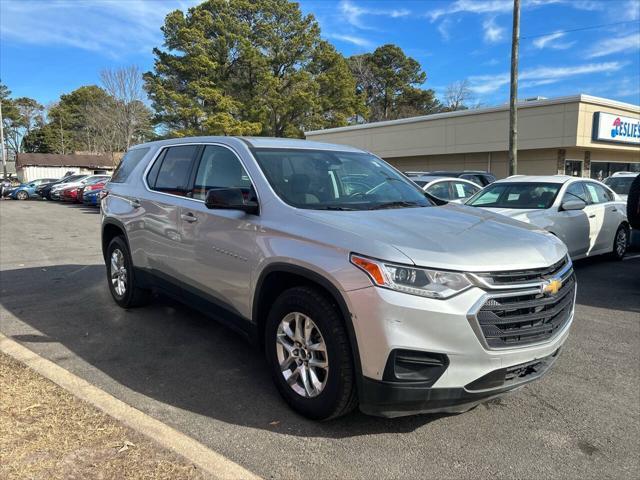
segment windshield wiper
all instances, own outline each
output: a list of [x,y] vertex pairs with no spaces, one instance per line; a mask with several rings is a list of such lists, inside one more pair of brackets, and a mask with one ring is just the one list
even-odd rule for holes
[[354,211],[357,209],[348,207],[340,206],[326,205],[328,206],[324,206],[316,208],[318,210],[322,210],[341,211]]
[[422,205],[417,202],[413,201],[390,201],[392,202],[387,202],[376,205],[370,208],[370,210],[384,209],[391,208],[416,207],[422,207],[427,205]]

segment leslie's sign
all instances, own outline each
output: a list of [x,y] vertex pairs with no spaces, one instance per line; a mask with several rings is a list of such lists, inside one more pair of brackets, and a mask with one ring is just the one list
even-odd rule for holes
[[593,136],[593,140],[598,141],[603,141],[620,143],[635,144],[640,145],[640,119],[628,117],[602,112],[594,112]]

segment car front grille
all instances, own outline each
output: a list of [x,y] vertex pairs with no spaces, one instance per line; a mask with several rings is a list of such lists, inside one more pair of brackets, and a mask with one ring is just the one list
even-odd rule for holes
[[[523,281],[523,272],[512,272],[511,278],[504,271],[499,274],[500,278],[521,284],[525,282],[529,285],[524,288],[505,289],[496,286],[496,293],[491,292],[470,319],[476,322],[488,348],[495,349],[523,346],[548,340],[564,327],[571,317],[575,303],[576,281],[570,260],[566,259],[541,271],[547,272],[544,276],[531,277]],[[561,279],[562,285],[556,293],[544,293],[543,287],[548,279]]]
[[552,277],[566,268],[570,261],[567,255],[563,259],[548,267],[524,270],[484,273],[475,274],[488,284],[494,286],[507,286],[516,284],[527,283],[534,281],[538,281],[541,279]]

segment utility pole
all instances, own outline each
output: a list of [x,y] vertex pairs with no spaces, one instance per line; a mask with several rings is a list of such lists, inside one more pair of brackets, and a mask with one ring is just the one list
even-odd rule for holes
[[509,175],[517,175],[517,95],[518,73],[519,41],[520,17],[520,0],[514,0],[513,19],[512,45],[511,60],[510,83],[510,110],[509,133]]
[[7,164],[5,144],[4,137],[3,120],[2,113],[2,103],[0,99],[0,147],[2,159],[3,175],[3,179],[7,179]]

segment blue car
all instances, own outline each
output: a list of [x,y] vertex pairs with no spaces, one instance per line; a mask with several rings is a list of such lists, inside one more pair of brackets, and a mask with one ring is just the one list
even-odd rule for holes
[[100,194],[103,190],[93,190],[84,193],[82,200],[84,205],[98,207],[100,206]]
[[36,188],[40,185],[44,183],[49,183],[57,181],[57,179],[44,178],[31,181],[32,182],[23,183],[11,191],[8,196],[13,199],[22,200],[26,200],[30,198],[38,198],[38,195],[36,193]]

